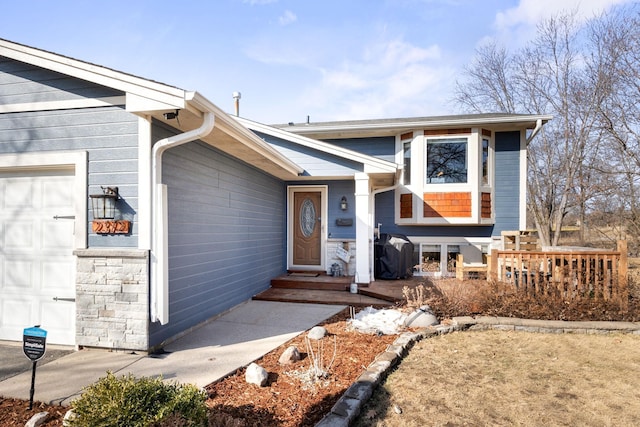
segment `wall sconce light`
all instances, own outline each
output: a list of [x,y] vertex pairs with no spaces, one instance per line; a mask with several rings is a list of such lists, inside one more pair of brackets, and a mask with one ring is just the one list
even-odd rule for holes
[[118,187],[101,187],[104,193],[100,194],[90,194],[92,208],[93,218],[98,220],[107,219],[115,219],[115,209],[116,203],[119,198]]
[[96,234],[125,234],[129,233],[130,225],[130,221],[126,220],[115,220],[117,202],[120,198],[118,191],[118,187],[101,187],[103,192],[100,194],[92,194],[89,196],[91,200],[91,207],[93,216],[92,229]]
[[347,196],[342,196],[340,203],[340,208],[342,211],[346,211],[348,208],[348,203],[346,197]]

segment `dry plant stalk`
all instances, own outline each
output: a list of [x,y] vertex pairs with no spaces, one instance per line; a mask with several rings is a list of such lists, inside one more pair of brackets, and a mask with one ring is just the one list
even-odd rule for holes
[[334,335],[334,346],[332,358],[326,366],[325,363],[324,340],[317,340],[317,344],[314,352],[313,346],[309,338],[305,336],[305,341],[309,358],[311,363],[309,370],[313,377],[318,379],[322,378],[326,379],[329,375],[329,371],[335,360],[337,352],[337,341]]
[[423,284],[421,284],[414,288],[411,288],[405,285],[402,292],[404,297],[406,301],[406,305],[407,309],[411,310],[415,310],[425,305],[426,304],[425,295],[425,288]]

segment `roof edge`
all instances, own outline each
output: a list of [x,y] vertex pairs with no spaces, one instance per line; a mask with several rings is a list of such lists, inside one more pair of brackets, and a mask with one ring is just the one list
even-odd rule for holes
[[79,60],[66,56],[6,40],[0,38],[0,55],[15,60],[47,69],[125,92],[135,94],[145,98],[149,98],[172,106],[176,108],[184,108],[185,102],[185,90],[172,86],[157,82],[102,66]]
[[328,143],[289,132],[286,130],[267,125],[244,118],[235,116],[231,116],[247,128],[251,129],[307,147],[345,158],[373,168],[382,173],[395,173],[398,167],[397,164],[380,159]]

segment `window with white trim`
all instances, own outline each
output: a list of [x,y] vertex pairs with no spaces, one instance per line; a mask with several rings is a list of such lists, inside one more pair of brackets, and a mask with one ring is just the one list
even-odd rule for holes
[[403,184],[406,185],[411,185],[411,148],[412,140],[403,141]]
[[426,141],[426,184],[449,183],[467,183],[468,168],[467,155],[468,138],[464,137],[458,137],[454,138],[428,138]]
[[488,138],[482,138],[482,169],[481,171],[482,175],[481,180],[481,184],[486,186],[489,185],[489,148],[490,142]]

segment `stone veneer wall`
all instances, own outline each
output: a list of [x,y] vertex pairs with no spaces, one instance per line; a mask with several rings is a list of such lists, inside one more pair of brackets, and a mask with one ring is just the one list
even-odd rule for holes
[[[326,263],[327,269],[327,273],[330,273],[331,265],[336,262],[342,266],[344,274],[348,276],[354,276],[356,269],[355,265],[356,261],[355,257],[356,255],[356,245],[355,240],[335,240],[329,239],[327,242],[327,248],[328,262]],[[344,265],[346,263],[336,256],[337,247],[341,247],[349,252],[350,258],[348,265]]]
[[80,346],[147,351],[148,347],[149,325],[149,251],[134,249],[92,249],[75,250],[77,261],[76,288],[76,344]]

